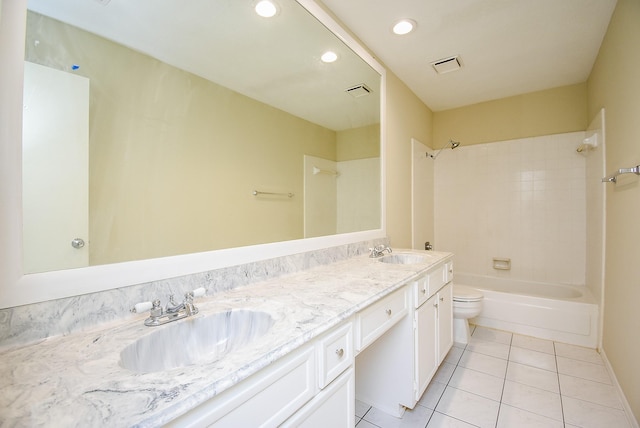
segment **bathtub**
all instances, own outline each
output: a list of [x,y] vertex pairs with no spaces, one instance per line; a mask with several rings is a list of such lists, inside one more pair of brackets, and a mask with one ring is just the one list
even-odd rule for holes
[[456,273],[454,279],[454,284],[466,285],[480,290],[484,296],[482,313],[470,322],[479,326],[483,326],[565,343],[594,348],[598,347],[598,305],[587,288],[557,284],[529,282],[491,277],[487,277]]

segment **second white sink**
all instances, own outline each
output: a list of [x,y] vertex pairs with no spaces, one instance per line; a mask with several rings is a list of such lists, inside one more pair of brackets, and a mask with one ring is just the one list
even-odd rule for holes
[[240,348],[266,333],[270,329],[274,322],[273,318],[267,313],[259,311],[245,310],[232,310],[226,312],[216,313],[202,317],[187,318],[165,326],[137,340],[122,350],[120,354],[120,365],[127,369],[138,372],[155,372],[202,362],[213,362],[227,354]]
[[394,264],[415,264],[422,263],[426,262],[426,257],[422,255],[416,254],[407,254],[399,253],[397,254],[393,254],[382,257],[378,259],[380,262]]

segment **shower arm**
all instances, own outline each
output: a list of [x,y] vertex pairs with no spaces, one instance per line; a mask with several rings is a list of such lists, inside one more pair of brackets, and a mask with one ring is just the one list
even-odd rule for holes
[[460,145],[460,142],[455,141],[451,139],[449,139],[449,141],[442,146],[435,154],[431,154],[427,152],[427,157],[429,157],[435,160],[439,155],[444,148],[450,145],[452,150],[456,148]]

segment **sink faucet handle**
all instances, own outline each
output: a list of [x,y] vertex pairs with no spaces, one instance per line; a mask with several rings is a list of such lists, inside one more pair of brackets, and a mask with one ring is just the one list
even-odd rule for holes
[[161,302],[159,299],[155,299],[152,303],[152,307],[150,311],[150,316],[153,317],[159,317],[163,315],[163,310],[161,306]]
[[193,303],[195,291],[196,290],[185,293],[184,308],[185,312],[187,316],[191,316],[196,314],[198,313],[198,309]]
[[133,308],[130,309],[130,312],[135,313],[141,313],[150,310],[152,307],[152,302],[146,301],[147,302],[142,302],[135,304]]
[[197,288],[192,291],[193,295],[193,297],[201,297],[205,295],[206,294],[206,290],[204,287],[201,287]]

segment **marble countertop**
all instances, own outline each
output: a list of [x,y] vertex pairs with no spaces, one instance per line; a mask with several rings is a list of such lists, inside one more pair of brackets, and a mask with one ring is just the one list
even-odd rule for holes
[[251,309],[269,313],[275,322],[267,333],[239,350],[214,361],[202,361],[197,364],[153,373],[136,373],[121,367],[119,363],[121,350],[141,337],[180,322],[189,322],[189,318],[158,327],[144,327],[143,322],[148,314],[140,314],[114,325],[55,338],[0,353],[0,426],[37,426],[54,424],[58,426],[157,426],[167,422],[239,382],[405,284],[435,264],[447,258],[450,253],[418,252],[426,256],[425,263],[405,265],[383,263],[365,256],[346,260],[205,297],[195,299],[200,312],[194,318],[232,309]]

